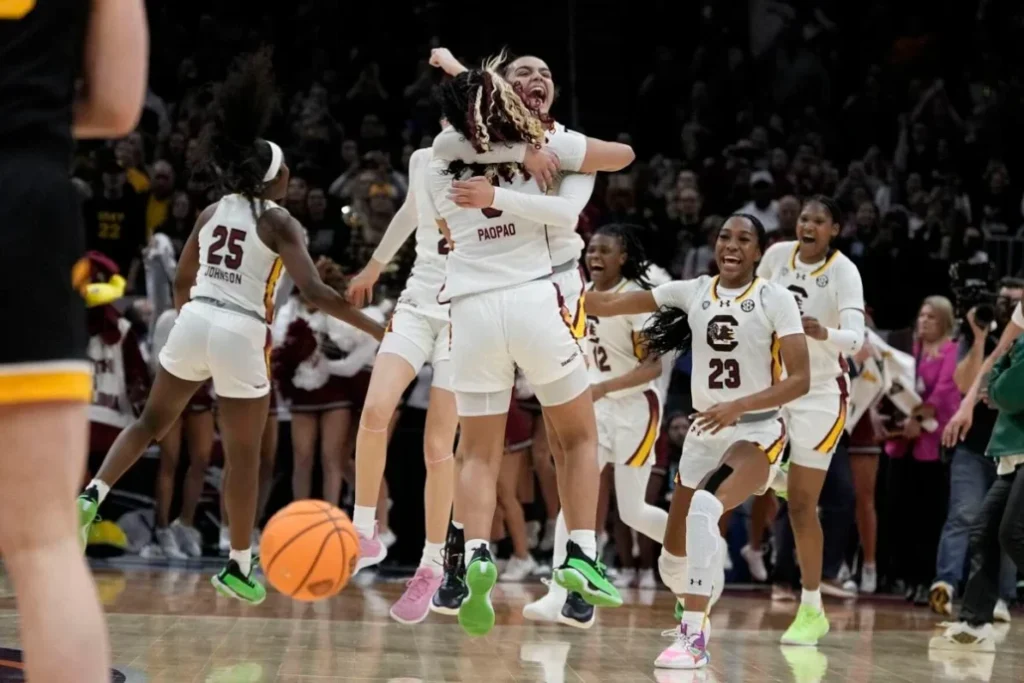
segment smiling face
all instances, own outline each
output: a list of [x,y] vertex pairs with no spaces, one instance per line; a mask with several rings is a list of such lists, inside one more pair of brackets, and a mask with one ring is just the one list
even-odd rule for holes
[[505,72],[506,79],[515,86],[526,104],[532,110],[545,114],[549,113],[554,100],[555,90],[550,68],[543,60],[533,56],[525,56],[517,59],[507,66]]
[[920,339],[926,343],[934,342],[943,336],[945,328],[941,315],[931,304],[924,304],[921,308],[916,323],[917,333]]
[[627,255],[619,238],[610,234],[598,233],[591,238],[586,251],[586,263],[596,289],[600,291],[605,290],[615,285],[621,278],[621,269],[626,260]]
[[715,260],[726,287],[740,286],[751,280],[757,263],[761,258],[762,253],[759,242],[758,232],[749,219],[733,215],[722,225],[715,242]]
[[800,245],[801,259],[807,263],[814,263],[824,257],[828,250],[831,240],[838,235],[840,227],[833,219],[826,207],[815,201],[809,201],[804,207],[800,214],[797,225],[797,239]]

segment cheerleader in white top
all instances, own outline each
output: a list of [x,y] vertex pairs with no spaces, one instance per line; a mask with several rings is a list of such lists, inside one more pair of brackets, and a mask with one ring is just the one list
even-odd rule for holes
[[[691,389],[696,416],[684,444],[660,562],[662,579],[686,605],[674,642],[654,663],[659,668],[693,669],[705,667],[710,659],[707,649],[711,631],[708,615],[713,592],[720,589],[725,546],[717,527],[723,511],[738,506],[750,496],[768,488],[788,438],[779,407],[805,394],[810,386],[807,345],[797,305],[787,290],[754,275],[768,238],[757,217],[734,214],[721,227],[715,243],[715,256],[720,275],[664,284],[652,290],[623,293],[587,292],[587,313],[598,317],[656,313],[644,332],[650,353],[665,353],[693,346]],[[789,374],[780,380],[783,363]]]
[[783,644],[814,645],[827,633],[829,625],[822,608],[821,593],[823,537],[817,510],[819,497],[833,455],[845,430],[849,400],[849,379],[844,358],[855,354],[862,346],[865,334],[863,286],[856,266],[845,255],[829,246],[841,229],[841,213],[834,201],[824,196],[815,196],[806,202],[799,217],[795,240],[777,243],[767,250],[758,268],[758,276],[768,279],[791,292],[801,312],[811,362],[811,387],[808,393],[785,406],[784,412],[789,430],[790,448],[787,499],[801,572],[803,592],[796,619],[782,637]]

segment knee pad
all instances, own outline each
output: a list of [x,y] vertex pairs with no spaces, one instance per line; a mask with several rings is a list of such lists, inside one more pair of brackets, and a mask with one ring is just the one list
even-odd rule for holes
[[590,377],[584,364],[580,364],[566,376],[547,384],[534,386],[534,394],[542,406],[556,406],[564,404],[578,397],[590,387]]
[[688,586],[688,564],[687,557],[679,557],[674,555],[663,549],[658,561],[659,569],[662,580],[669,589],[676,595],[682,595],[687,592]]
[[731,475],[733,471],[732,467],[727,464],[722,464],[709,476],[702,489],[713,495],[724,481]]

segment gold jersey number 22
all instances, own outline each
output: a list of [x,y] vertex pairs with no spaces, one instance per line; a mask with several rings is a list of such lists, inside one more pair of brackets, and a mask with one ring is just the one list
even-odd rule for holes
[[37,0],[0,0],[0,20],[19,20],[24,17],[35,7]]

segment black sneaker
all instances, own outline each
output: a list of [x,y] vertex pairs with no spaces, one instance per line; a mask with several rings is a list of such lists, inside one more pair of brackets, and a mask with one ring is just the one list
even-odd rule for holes
[[558,618],[559,623],[581,629],[588,629],[595,623],[595,608],[584,600],[580,594],[575,592],[569,592]]
[[465,584],[464,544],[463,531],[450,526],[444,552],[444,574],[442,582],[431,601],[431,611],[451,616],[457,615],[463,601],[468,594],[468,590]]

